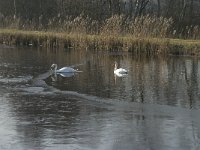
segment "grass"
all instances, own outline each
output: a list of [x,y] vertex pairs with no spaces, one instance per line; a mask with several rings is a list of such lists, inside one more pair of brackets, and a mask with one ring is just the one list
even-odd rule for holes
[[169,45],[170,43],[169,48],[170,46],[169,51],[170,49],[169,53],[175,55],[191,55],[200,56],[200,39],[195,40],[187,39],[169,39]]
[[137,55],[166,55],[170,54],[175,55],[193,55],[200,56],[200,26],[195,26],[187,27],[187,34],[178,36],[184,38],[192,38],[195,40],[190,40],[167,38],[168,37],[176,37],[180,34],[173,27],[174,20],[171,18],[158,17],[149,15],[141,16],[134,18],[123,15],[114,15],[105,20],[99,21],[93,20],[87,16],[81,14],[76,17],[67,16],[63,18],[58,17],[49,19],[47,24],[37,23],[33,21],[23,21],[23,19],[12,17],[8,17],[2,16],[0,24],[0,43],[10,45],[21,45],[52,48],[68,48],[98,50],[121,51],[127,51]]
[[70,48],[83,49],[98,50],[121,51],[128,51],[138,55],[160,55],[164,54],[164,55],[168,54],[177,55],[193,55],[200,56],[200,40],[187,40],[181,39],[159,38],[153,38],[147,37],[145,38],[132,36],[128,35],[124,36],[108,35],[101,34],[97,35],[97,34],[92,35],[88,34],[84,34],[55,32],[33,31],[29,31],[14,29],[0,29],[0,43],[10,45],[20,45],[40,47],[57,48]]

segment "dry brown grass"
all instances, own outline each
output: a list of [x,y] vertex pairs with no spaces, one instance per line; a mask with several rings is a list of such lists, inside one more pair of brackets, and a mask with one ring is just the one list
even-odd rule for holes
[[108,36],[100,35],[78,34],[72,34],[53,32],[26,31],[11,29],[0,29],[0,42],[9,45],[21,45],[34,46],[39,47],[39,46],[51,48],[73,48],[82,50],[85,49],[95,50],[102,51],[100,50],[119,51],[127,51],[137,55],[164,55],[168,54],[179,55],[200,55],[200,40],[184,40],[178,39],[156,38],[141,38],[130,36],[113,36],[115,35]]

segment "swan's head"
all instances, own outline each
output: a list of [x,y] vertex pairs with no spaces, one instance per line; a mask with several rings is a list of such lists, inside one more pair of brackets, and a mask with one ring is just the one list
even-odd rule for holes
[[56,70],[57,68],[57,64],[52,64],[50,68],[52,70]]

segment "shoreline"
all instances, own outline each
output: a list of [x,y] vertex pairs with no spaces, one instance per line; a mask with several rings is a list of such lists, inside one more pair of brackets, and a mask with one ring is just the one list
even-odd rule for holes
[[69,49],[67,48],[83,49],[115,51],[127,51],[139,55],[181,55],[200,56],[200,39],[197,40],[185,39],[159,38],[143,37],[124,36],[112,35],[94,35],[73,33],[65,33],[49,31],[45,32],[46,31],[30,31],[11,29],[0,29],[0,44],[20,46],[32,46],[36,47],[57,48],[64,48]]

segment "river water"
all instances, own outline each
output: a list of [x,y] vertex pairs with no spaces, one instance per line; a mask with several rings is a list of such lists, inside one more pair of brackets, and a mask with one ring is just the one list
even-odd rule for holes
[[[151,57],[151,58],[133,56],[129,53],[115,52],[105,52],[101,51],[97,52],[82,50],[55,50],[37,49],[29,47],[25,48],[20,48],[0,46],[0,149],[4,150],[63,150],[133,150],[196,150],[200,149],[200,59],[193,57],[186,57],[168,56],[164,58]],[[51,75],[49,70],[52,63],[58,64],[59,68],[65,66],[72,66],[82,72],[74,74],[63,74]],[[119,66],[129,70],[128,75],[121,77],[114,76],[114,61],[118,62]]]

